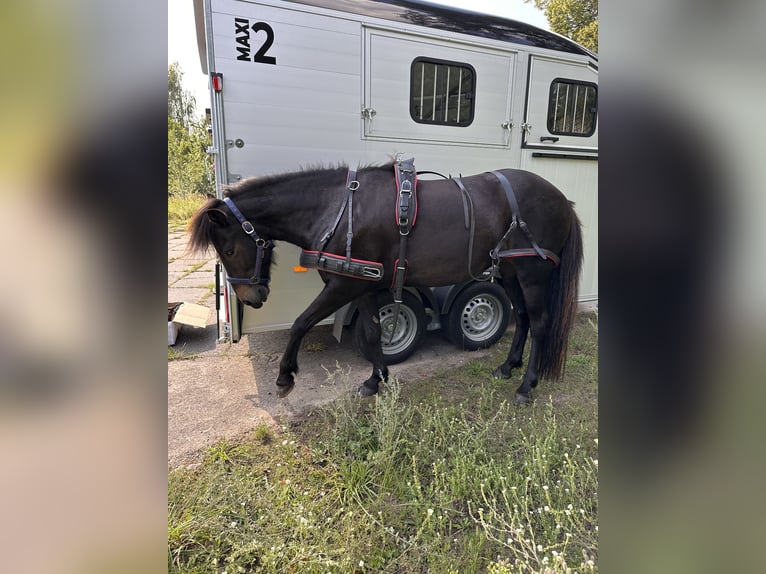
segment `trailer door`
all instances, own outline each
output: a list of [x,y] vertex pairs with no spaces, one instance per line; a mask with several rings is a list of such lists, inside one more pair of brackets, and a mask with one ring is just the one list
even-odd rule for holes
[[588,152],[596,152],[598,147],[597,104],[597,71],[587,63],[531,54],[529,63],[527,93],[523,131],[523,147],[531,149]]
[[365,139],[426,143],[434,142],[440,145],[473,145],[487,147],[508,148],[510,144],[510,111],[512,107],[512,82],[517,54],[513,51],[390,31],[367,26],[365,30],[365,89],[363,110]]
[[580,288],[580,300],[597,298],[598,264],[598,120],[597,116],[598,84],[598,73],[594,63],[540,55],[530,55],[529,60],[527,89],[522,135],[521,168],[538,174],[553,183],[572,201],[585,227],[584,241],[585,259]]

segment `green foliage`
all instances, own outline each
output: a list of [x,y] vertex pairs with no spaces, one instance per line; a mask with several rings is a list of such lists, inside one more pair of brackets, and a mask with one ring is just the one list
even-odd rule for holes
[[201,194],[190,193],[186,194],[180,193],[176,193],[168,195],[168,224],[173,228],[182,228],[186,226],[191,218],[204,203],[207,197]]
[[524,0],[528,3],[532,2],[537,8],[543,10],[553,31],[570,38],[595,52],[598,52],[598,0]]
[[168,196],[213,193],[211,162],[206,150],[211,143],[211,139],[204,121],[195,117],[196,102],[193,96],[182,85],[183,75],[178,63],[168,66]]

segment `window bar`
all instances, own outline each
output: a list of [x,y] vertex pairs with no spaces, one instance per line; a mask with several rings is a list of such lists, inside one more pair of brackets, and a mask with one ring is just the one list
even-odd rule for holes
[[588,91],[589,91],[586,87],[585,94],[583,105],[581,128],[580,132],[585,134],[585,131],[584,126],[586,113],[588,97]]
[[424,91],[425,69],[425,63],[421,61],[421,77],[420,96],[419,119],[423,120],[424,96]]
[[449,99],[450,97],[450,75],[451,67],[448,66],[447,69],[446,87],[445,94],[445,109],[444,118],[445,124],[448,120]]
[[459,69],[458,93],[457,104],[457,121],[458,125],[460,122],[460,113],[462,105],[462,77],[463,69],[461,66]]
[[573,102],[572,115],[572,119],[571,132],[576,134],[576,115],[577,105],[579,97],[579,91],[580,85],[575,85],[575,93]]
[[435,110],[436,108],[437,84],[438,74],[438,65],[434,65],[434,82],[433,80],[434,86],[433,92],[432,107],[432,113],[431,120],[434,121],[436,120]]
[[565,99],[563,116],[562,131],[567,131],[566,126],[568,107],[568,103],[570,87],[570,84],[566,84],[566,92]]
[[554,131],[562,131],[557,124],[559,104],[560,99],[559,98],[561,83],[557,81],[556,85],[555,104],[554,110],[553,127]]

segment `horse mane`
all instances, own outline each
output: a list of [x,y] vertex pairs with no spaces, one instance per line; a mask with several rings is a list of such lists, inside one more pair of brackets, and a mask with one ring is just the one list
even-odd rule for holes
[[[303,167],[297,171],[270,175],[249,177],[234,184],[223,187],[224,195],[233,199],[256,188],[265,188],[298,178],[310,178],[315,185],[319,185],[326,180],[337,181],[341,174],[345,175],[349,166],[343,162],[335,166],[311,165]],[[190,221],[187,227],[188,240],[187,249],[191,254],[206,252],[212,244],[213,230],[215,224],[207,217],[206,212],[210,209],[222,207],[223,203],[220,199],[211,198],[197,211]],[[384,171],[393,171],[393,161],[382,164],[359,166],[359,171],[379,170]]]
[[190,221],[187,227],[187,233],[188,237],[187,250],[192,254],[206,252],[212,244],[212,232],[215,224],[209,219],[206,213],[210,208],[219,208],[222,204],[222,200],[215,198],[211,198],[197,211]]
[[[335,181],[341,173],[345,175],[349,168],[347,163],[340,163],[334,166],[325,166],[321,164],[303,166],[299,170],[277,174],[249,177],[229,186],[224,186],[224,195],[233,198],[254,188],[265,188],[298,178],[311,179],[315,185],[321,185],[325,180]],[[382,164],[363,165],[358,168],[359,171],[378,170],[393,171],[393,161]]]

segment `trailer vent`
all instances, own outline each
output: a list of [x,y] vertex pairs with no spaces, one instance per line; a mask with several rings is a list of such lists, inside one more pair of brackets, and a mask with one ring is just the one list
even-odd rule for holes
[[413,120],[418,123],[466,127],[472,123],[474,114],[475,70],[469,64],[417,57],[411,65],[410,100],[410,113]]

